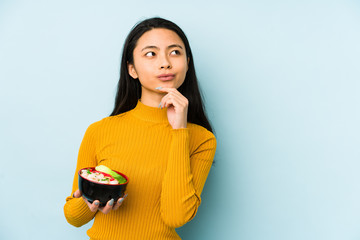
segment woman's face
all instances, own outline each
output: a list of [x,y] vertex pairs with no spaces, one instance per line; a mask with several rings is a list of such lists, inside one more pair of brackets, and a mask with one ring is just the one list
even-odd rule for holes
[[128,69],[129,73],[134,79],[138,78],[142,86],[142,95],[152,92],[157,92],[156,87],[179,88],[185,80],[186,73],[188,69],[188,62],[184,44],[180,37],[174,32],[170,30],[162,28],[156,28],[146,32],[139,38],[133,53],[134,64],[128,64]]

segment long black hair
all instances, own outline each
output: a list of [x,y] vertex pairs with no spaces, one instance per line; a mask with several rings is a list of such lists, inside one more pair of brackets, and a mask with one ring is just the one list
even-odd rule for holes
[[134,63],[133,52],[136,46],[138,39],[146,32],[155,28],[164,28],[175,32],[182,40],[185,46],[187,59],[189,59],[188,68],[185,79],[182,85],[177,89],[183,96],[187,98],[189,103],[188,108],[188,113],[187,117],[188,122],[200,125],[212,132],[213,132],[212,128],[207,118],[202,98],[198,84],[191,49],[187,38],[184,32],[175,23],[162,18],[157,17],[153,18],[150,18],[140,22],[133,27],[126,39],[123,48],[120,70],[120,78],[118,84],[114,109],[110,116],[117,115],[128,111],[136,107],[138,101],[141,97],[141,85],[138,79],[135,79],[130,76],[128,72],[128,63],[132,64]]

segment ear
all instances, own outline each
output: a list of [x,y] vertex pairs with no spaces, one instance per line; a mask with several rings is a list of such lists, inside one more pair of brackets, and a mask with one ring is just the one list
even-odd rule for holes
[[190,58],[188,56],[187,63],[187,71],[189,67]]
[[139,78],[138,77],[136,70],[133,64],[130,64],[129,61],[127,64],[128,68],[128,72],[131,77],[135,79]]

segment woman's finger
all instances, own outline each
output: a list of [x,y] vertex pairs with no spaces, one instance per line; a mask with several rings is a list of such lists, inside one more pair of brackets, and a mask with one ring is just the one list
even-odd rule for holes
[[175,88],[159,88],[161,89],[157,89],[160,91],[166,93],[175,95],[180,97],[185,100],[186,98]]
[[113,208],[113,210],[117,210],[122,204],[124,200],[127,196],[129,194],[124,195],[121,199],[120,197],[117,202]]
[[159,107],[167,107],[170,105],[164,105],[165,100],[171,97],[178,99],[180,103],[184,103],[184,105],[187,105],[188,101],[188,99],[184,96],[175,88],[165,88],[159,87],[155,89],[157,89],[162,92],[166,92],[167,93],[162,99],[159,105]]
[[114,199],[110,199],[112,200],[109,200],[104,208],[99,208],[99,209],[102,213],[106,214],[112,210],[114,203]]
[[85,199],[85,200],[87,203],[89,207],[92,212],[96,212],[99,208],[99,206],[100,202],[97,200],[95,200],[92,204],[90,203]]
[[178,96],[171,96],[167,98],[166,98],[163,103],[163,106],[169,108],[171,106],[173,106],[176,113],[181,113],[187,110],[188,105],[187,100],[180,99]]
[[[186,102],[183,99],[176,95],[170,95],[169,97],[164,100],[163,105],[164,107],[168,107],[172,105],[176,108],[178,107],[180,108],[184,108],[186,106]],[[176,110],[178,110],[177,108]]]
[[88,202],[88,201],[83,195],[82,197],[84,201],[88,206],[90,210],[90,211],[95,212],[99,209],[98,208],[100,202],[97,200],[96,200],[92,203]]
[[78,198],[82,196],[81,192],[78,188],[73,194],[73,195],[74,198]]
[[73,195],[76,198],[82,197],[82,198],[92,212],[96,212],[98,209],[99,203],[101,203],[97,200],[95,200],[92,204],[83,196],[82,195],[79,189],[75,191]]
[[178,92],[179,93],[177,89],[175,88],[171,88],[160,87],[156,88],[156,89],[162,92]]
[[160,103],[160,107],[169,107],[172,102],[174,106],[177,105],[180,107],[185,107],[188,101],[185,97],[180,94],[180,95],[174,92],[171,92],[169,93],[163,97]]
[[186,99],[184,96],[179,93],[174,92],[170,92],[164,96],[163,99],[170,98],[175,98],[179,100],[180,101],[185,101]]

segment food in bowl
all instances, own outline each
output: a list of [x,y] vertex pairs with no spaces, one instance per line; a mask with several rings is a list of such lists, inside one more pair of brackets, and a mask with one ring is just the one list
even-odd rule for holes
[[90,181],[92,181],[103,184],[120,184],[118,183],[120,182],[110,175],[96,170],[97,169],[88,168],[86,169],[81,170],[81,176],[86,179]]
[[89,167],[80,169],[78,173],[79,177],[79,188],[83,196],[91,203],[96,200],[100,200],[100,205],[101,207],[105,206],[108,201],[112,199],[116,201],[123,196],[127,185],[129,180],[127,176],[122,173],[113,170],[103,165],[95,167]]

